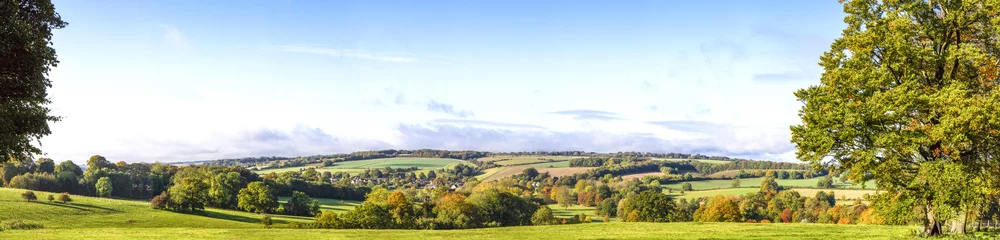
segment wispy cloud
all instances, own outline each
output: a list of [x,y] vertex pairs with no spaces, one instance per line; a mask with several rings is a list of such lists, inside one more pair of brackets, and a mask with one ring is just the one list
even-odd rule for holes
[[599,121],[620,120],[619,114],[611,112],[594,110],[569,110],[565,111],[548,112],[550,114],[562,115],[571,116],[577,120],[595,120]]
[[331,57],[354,58],[386,62],[405,63],[416,62],[420,60],[420,59],[401,53],[389,53],[367,52],[362,50],[342,49],[317,47],[298,45],[285,45],[279,46],[279,50],[287,52],[304,53],[333,56]]
[[526,129],[541,130],[545,130],[546,128],[536,125],[496,122],[476,120],[460,119],[436,119],[430,122],[433,124],[444,124],[455,125],[465,127],[476,127],[499,128],[505,128]]
[[161,24],[160,27],[164,32],[164,41],[169,45],[179,50],[187,52],[192,52],[193,50],[188,42],[186,38],[177,27],[170,25],[165,24]]
[[452,115],[456,117],[462,117],[460,118],[470,117],[474,115],[471,111],[461,110],[457,110],[453,105],[441,103],[434,100],[431,100],[427,105],[427,110],[435,112],[443,113]]

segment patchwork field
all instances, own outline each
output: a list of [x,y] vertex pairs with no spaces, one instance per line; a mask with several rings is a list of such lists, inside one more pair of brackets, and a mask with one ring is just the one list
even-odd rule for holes
[[531,164],[565,162],[567,168],[568,166],[568,161],[572,159],[585,158],[578,156],[554,156],[532,155],[522,155],[518,156],[506,155],[498,155],[476,159],[479,161],[484,162],[493,162],[499,165],[506,166],[518,166]]
[[396,158],[387,158],[349,161],[337,162],[334,166],[324,167],[315,165],[300,167],[269,169],[257,171],[258,174],[266,174],[272,172],[299,171],[311,167],[315,167],[317,171],[322,172],[327,171],[332,172],[344,172],[354,174],[369,168],[382,168],[386,167],[401,168],[416,167],[420,169],[427,170],[438,169],[443,168],[451,164],[470,164],[462,160],[443,158],[420,158],[398,157]]
[[[683,193],[677,190],[665,190],[663,191],[674,198],[695,199],[705,197],[711,197],[717,195],[732,196],[758,192],[759,188],[744,187],[746,188],[729,188],[694,191],[686,191]],[[843,195],[848,200],[861,199],[865,193],[872,195],[878,192],[874,190],[848,189],[820,189],[798,188],[789,189],[798,192],[802,196],[815,196],[818,191],[833,192],[837,199],[841,199]],[[846,201],[842,203],[853,203],[853,201]]]
[[[710,180],[688,181],[687,182],[691,183],[694,190],[705,190],[714,189],[729,188],[732,186],[733,180],[729,179],[722,179],[718,180]],[[810,188],[816,187],[821,177],[805,179],[776,179],[776,181],[780,186]],[[740,180],[740,187],[759,187],[763,178],[745,178]],[[861,189],[860,185],[845,184],[835,181],[834,186],[838,188],[851,189]],[[684,182],[676,182],[678,183],[665,184],[663,187],[679,190]],[[874,183],[867,183],[864,189],[875,189]]]
[[[558,177],[570,175],[578,173],[586,172],[588,170],[593,168],[591,167],[573,167],[551,168],[546,168],[535,168],[539,173],[548,172],[552,176]],[[506,167],[501,170],[486,177],[480,180],[483,181],[487,181],[498,180],[506,177],[511,176],[522,173],[524,169],[529,167],[518,167]]]
[[660,172],[649,172],[647,173],[643,173],[631,174],[620,176],[624,179],[641,179],[647,176],[660,176],[664,174]]
[[719,160],[699,159],[684,159],[664,158],[653,158],[653,160],[666,161],[688,161],[688,160],[706,163],[718,164],[722,164],[731,163],[728,161]]

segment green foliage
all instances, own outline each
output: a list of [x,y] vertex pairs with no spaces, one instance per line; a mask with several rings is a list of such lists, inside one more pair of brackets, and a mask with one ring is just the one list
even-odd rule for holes
[[740,183],[741,184],[740,178],[737,177],[732,180],[731,188],[736,188],[740,187]]
[[113,190],[112,184],[109,178],[107,177],[102,177],[96,182],[95,187],[98,196],[103,197],[110,197]]
[[24,200],[31,202],[37,200],[37,198],[34,192],[32,191],[26,191],[22,193],[21,196]]
[[59,173],[66,172],[70,172],[76,175],[76,176],[80,176],[83,175],[83,170],[77,165],[68,159],[67,161],[64,161],[59,164],[55,166],[54,171],[57,176]]
[[832,177],[828,175],[822,179],[817,183],[817,187],[825,189],[834,188]]
[[675,203],[668,196],[656,191],[645,191],[627,199],[627,203],[620,212],[629,213],[626,217],[625,221],[634,222],[667,222],[671,220],[671,215],[675,207]]
[[209,199],[208,192],[209,186],[209,182],[212,178],[210,173],[194,168],[184,168],[173,177],[173,185],[167,191],[170,197],[170,204],[174,210],[181,211],[195,211],[204,208]]
[[571,191],[569,187],[564,186],[560,186],[555,189],[552,192],[553,195],[552,198],[554,200],[562,207],[566,208],[572,205],[576,200],[573,196]]
[[167,209],[170,204],[170,197],[168,192],[162,192],[162,193],[154,197],[150,202],[150,207],[154,209]]
[[46,173],[53,174],[54,172],[55,165],[53,160],[49,158],[39,158],[36,162],[36,168],[35,172],[38,173]]
[[58,117],[50,115],[50,110],[45,106],[50,103],[46,92],[51,85],[48,75],[50,69],[58,64],[55,51],[51,46],[52,30],[66,27],[66,22],[62,21],[51,2],[47,0],[8,2],[0,3],[0,25],[4,29],[0,35],[0,56],[4,57],[0,64],[0,97],[0,119],[3,119],[3,130],[0,134],[0,163],[13,159],[30,159],[31,155],[43,153],[33,143],[51,133],[47,122],[58,121]]
[[[820,59],[824,71],[820,84],[796,91],[795,96],[804,104],[799,113],[803,124],[792,127],[792,142],[796,144],[798,158],[818,166],[832,159],[833,163],[828,165],[838,172],[846,172],[850,182],[862,182],[875,179],[880,188],[893,195],[905,194],[927,210],[922,217],[925,235],[940,235],[942,223],[997,191],[1000,171],[996,149],[1000,149],[996,136],[1000,133],[1000,91],[998,77],[1000,53],[996,39],[1000,38],[1000,1],[845,1],[844,6],[846,27]],[[957,186],[977,186],[958,190]],[[965,184],[951,185],[954,180]]]
[[291,198],[283,205],[283,210],[284,214],[288,215],[301,216],[315,216],[316,213],[312,211],[312,206],[313,200],[309,196],[302,192],[297,191],[293,191]]
[[208,197],[212,206],[222,208],[236,208],[238,203],[237,197],[241,185],[246,180],[237,172],[223,172],[217,174],[212,178],[210,186],[208,190]]
[[466,200],[478,210],[478,216],[481,216],[483,221],[487,223],[491,222],[499,224],[499,226],[515,226],[530,225],[532,215],[538,208],[538,204],[530,200],[519,197],[508,192],[500,191],[496,189],[489,189],[484,191],[474,193]]
[[681,189],[684,191],[692,191],[693,189],[693,188],[691,184],[692,183],[686,182],[681,185]]
[[617,207],[618,199],[612,198],[607,198],[598,203],[596,207],[596,214],[600,216],[615,217],[617,216]]
[[763,195],[765,199],[770,199],[777,194],[780,189],[780,187],[775,180],[775,173],[773,170],[769,170],[766,174],[760,185],[760,191]]
[[552,213],[552,210],[546,206],[542,206],[532,215],[531,222],[534,225],[550,225],[558,223]]
[[339,218],[337,213],[332,211],[323,211],[316,215],[315,219],[317,223],[326,228],[343,228],[343,221]]
[[55,199],[54,195],[50,194],[47,197],[48,202],[50,202],[50,203],[54,201]]
[[238,194],[238,207],[243,210],[256,213],[270,213],[274,212],[278,205],[276,196],[275,196],[271,187],[263,182],[257,182],[249,183],[246,188],[240,190]]
[[73,201],[69,194],[65,192],[60,194],[59,193],[58,200],[62,203],[68,203]]
[[26,173],[28,174],[19,175],[11,179],[9,187],[15,188],[45,191],[58,191],[62,189],[55,176],[50,173]]
[[267,227],[271,227],[273,224],[272,219],[269,215],[265,215],[260,219],[261,223]]

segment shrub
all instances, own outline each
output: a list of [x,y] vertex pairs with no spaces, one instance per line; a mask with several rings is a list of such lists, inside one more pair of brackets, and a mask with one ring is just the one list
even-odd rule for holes
[[767,219],[764,219],[759,222],[761,223],[771,223],[771,221]]
[[59,195],[58,200],[63,203],[73,202],[72,201],[72,199],[71,199],[69,194],[65,192]]
[[31,222],[27,222],[20,220],[15,219],[13,220],[8,220],[0,221],[0,230],[23,230],[38,229],[43,228],[43,224]]
[[335,212],[331,211],[323,211],[315,216],[316,223],[325,228],[343,228],[343,223]]
[[150,207],[154,209],[165,209],[169,200],[169,195],[167,192],[163,192],[153,198],[150,202]]
[[551,225],[556,223],[556,220],[553,215],[551,209],[543,205],[532,215],[531,221],[533,225]]
[[692,183],[686,182],[682,184],[682,190],[685,191],[693,191]]
[[271,217],[268,215],[264,215],[261,219],[261,223],[267,227],[270,228],[273,223]]
[[55,197],[51,194],[49,194],[47,198],[48,202],[50,202],[50,203],[54,201],[55,199]]
[[37,198],[33,191],[26,191],[21,194],[21,197],[29,202],[37,200]]
[[839,224],[851,224],[851,219],[846,217],[842,218],[836,223]]

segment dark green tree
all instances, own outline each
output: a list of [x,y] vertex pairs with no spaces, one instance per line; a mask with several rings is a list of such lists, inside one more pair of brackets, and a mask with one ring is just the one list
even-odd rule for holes
[[29,1],[7,0],[0,4],[0,56],[0,127],[0,163],[12,159],[31,159],[32,155],[43,153],[32,143],[51,133],[48,123],[58,121],[59,117],[50,115],[50,110],[45,106],[50,102],[46,91],[52,86],[48,76],[50,69],[59,63],[51,42],[52,30],[62,28],[66,26],[52,4],[49,0],[33,0]]
[[258,181],[248,184],[246,188],[240,190],[238,197],[238,207],[245,211],[257,213],[272,213],[277,208],[278,200],[271,187],[263,182]]

